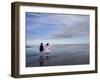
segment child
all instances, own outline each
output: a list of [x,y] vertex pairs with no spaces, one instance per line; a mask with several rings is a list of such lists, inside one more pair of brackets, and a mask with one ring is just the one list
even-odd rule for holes
[[39,49],[41,57],[42,55],[43,57],[44,46],[43,48],[43,43],[41,43]]
[[50,47],[48,42],[45,47],[46,56],[48,57],[50,52]]

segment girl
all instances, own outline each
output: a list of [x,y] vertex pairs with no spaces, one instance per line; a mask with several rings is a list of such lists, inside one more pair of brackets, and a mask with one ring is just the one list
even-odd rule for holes
[[50,52],[50,47],[48,42],[45,47],[46,56],[48,57]]

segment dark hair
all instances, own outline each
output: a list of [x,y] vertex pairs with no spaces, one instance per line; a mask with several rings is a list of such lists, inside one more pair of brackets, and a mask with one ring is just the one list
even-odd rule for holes
[[48,43],[45,45],[48,46],[50,44]]
[[41,43],[40,46],[43,46],[43,43]]

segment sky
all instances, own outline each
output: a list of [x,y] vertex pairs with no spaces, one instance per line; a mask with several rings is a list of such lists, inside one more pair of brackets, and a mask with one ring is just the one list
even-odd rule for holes
[[88,44],[89,42],[89,28],[90,24],[89,17],[91,16],[87,15],[71,14],[67,14],[51,13],[38,13],[30,12],[26,12],[25,18],[26,32],[26,45],[36,45],[42,43],[47,43],[47,42],[51,44]]

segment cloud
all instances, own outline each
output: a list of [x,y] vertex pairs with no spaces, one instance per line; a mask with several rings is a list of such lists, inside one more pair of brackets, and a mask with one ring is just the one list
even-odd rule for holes
[[67,38],[82,37],[86,37],[84,36],[88,37],[89,35],[89,15],[84,15],[68,14],[57,14],[41,13],[37,13],[27,12],[26,15],[26,29],[27,37],[40,38],[54,38],[52,39],[56,38],[60,39],[61,38]]
[[67,38],[78,37],[79,36],[80,37],[85,36],[89,36],[89,16],[85,15],[69,15],[68,18],[66,17],[59,22],[61,24],[59,29],[58,29],[54,32],[52,34],[53,37],[58,38]]

